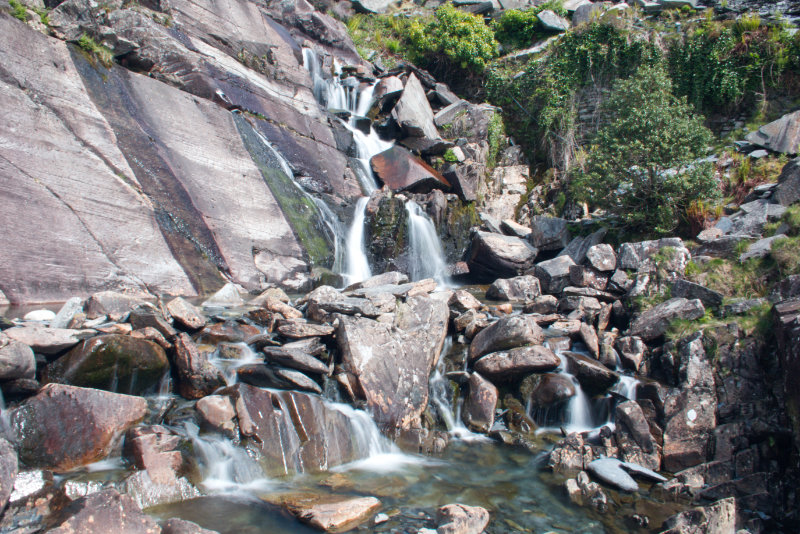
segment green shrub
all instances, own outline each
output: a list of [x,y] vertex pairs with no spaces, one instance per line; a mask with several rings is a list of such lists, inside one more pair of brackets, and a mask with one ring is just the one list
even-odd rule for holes
[[105,67],[110,67],[113,61],[113,55],[110,49],[97,43],[92,37],[85,33],[82,34],[77,42],[78,47],[92,57],[97,58]]
[[481,17],[463,12],[448,3],[437,9],[433,17],[426,22],[414,20],[410,23],[407,36],[415,61],[439,72],[451,72],[455,70],[482,72],[490,60],[498,56],[498,44],[492,32],[484,23]]
[[568,14],[560,0],[551,0],[535,7],[523,10],[510,9],[503,12],[502,16],[493,22],[492,27],[497,41],[509,48],[523,48],[529,45],[542,34],[542,28],[537,14],[545,10],[551,10],[564,17]]
[[451,148],[448,148],[443,155],[443,157],[444,161],[450,163],[454,163],[458,162],[458,158],[454,152]]
[[27,22],[27,7],[16,0],[9,0],[9,5],[11,8],[11,15],[19,20],[23,22]]
[[796,274],[800,274],[800,237],[789,237],[785,238],[777,239],[772,243],[770,254],[777,264],[781,277],[784,277]]
[[574,172],[570,190],[576,199],[595,205],[620,218],[630,230],[658,234],[672,233],[692,200],[716,198],[718,192],[710,164],[695,161],[705,150],[711,139],[711,132],[704,127],[701,118],[694,115],[685,100],[675,97],[671,91],[671,83],[664,70],[657,67],[642,67],[629,79],[617,81],[610,96],[602,108],[611,121],[599,131],[588,157],[586,170]]

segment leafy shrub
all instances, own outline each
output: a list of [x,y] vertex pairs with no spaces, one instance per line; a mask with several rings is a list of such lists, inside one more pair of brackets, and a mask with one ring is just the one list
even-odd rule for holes
[[545,10],[551,10],[564,17],[568,14],[560,0],[550,0],[535,7],[523,10],[510,9],[503,12],[502,16],[493,23],[492,27],[497,41],[510,48],[520,48],[528,46],[537,38],[542,31],[542,27],[538,17],[539,13]]
[[484,23],[481,17],[463,12],[448,3],[437,9],[433,17],[426,22],[414,20],[410,23],[407,36],[414,59],[425,66],[437,71],[468,70],[482,73],[489,61],[498,56],[498,44],[492,32]]
[[25,6],[16,0],[9,0],[9,5],[11,8],[11,15],[19,20],[23,22],[27,22],[27,10]]
[[715,198],[718,192],[710,164],[696,162],[711,140],[711,134],[699,117],[694,115],[685,100],[675,97],[671,91],[671,83],[664,70],[657,67],[642,67],[631,78],[617,81],[603,109],[611,121],[599,131],[588,157],[586,172],[574,172],[571,190],[576,199],[596,205],[619,217],[630,230],[648,233],[663,234],[673,232],[692,201]]
[[97,43],[92,37],[85,33],[82,34],[77,42],[78,47],[92,57],[97,58],[105,67],[110,67],[113,61],[113,55],[110,49]]

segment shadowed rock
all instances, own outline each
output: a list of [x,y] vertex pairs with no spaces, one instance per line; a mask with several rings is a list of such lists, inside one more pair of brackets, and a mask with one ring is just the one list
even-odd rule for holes
[[408,150],[396,145],[372,157],[370,163],[373,171],[378,179],[393,191],[411,191],[417,193],[427,193],[434,189],[450,190],[450,184],[440,173],[422,161],[414,157]]
[[768,149],[772,151],[787,154],[797,154],[800,143],[800,111],[795,111],[780,118],[761,127],[755,132],[748,134],[744,139],[751,143]]
[[479,373],[475,372],[471,374],[468,385],[468,395],[465,402],[464,422],[474,431],[486,433],[490,430],[494,423],[495,408],[497,404],[499,394],[497,388],[490,382],[484,378]]
[[196,345],[186,333],[180,333],[175,340],[175,359],[174,363],[178,377],[178,389],[181,395],[189,399],[196,399],[212,393],[226,384],[222,371],[209,362],[208,355],[199,351]]
[[525,240],[516,237],[480,231],[475,231],[472,236],[472,240],[467,256],[467,261],[471,274],[479,278],[494,280],[498,278],[511,278],[522,274],[533,266],[538,250]]
[[664,334],[672,322],[677,319],[694,320],[703,316],[705,312],[704,306],[700,300],[688,300],[684,298],[676,297],[660,304],[642,313],[634,319],[628,332],[628,336],[637,336],[646,341],[654,340]]

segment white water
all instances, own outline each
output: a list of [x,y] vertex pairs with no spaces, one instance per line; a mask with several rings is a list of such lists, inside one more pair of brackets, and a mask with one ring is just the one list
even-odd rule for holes
[[410,270],[409,275],[412,280],[420,280],[428,278],[434,279],[440,287],[448,285],[447,269],[441,244],[433,222],[414,201],[410,200],[406,204],[406,209],[408,216],[408,227],[410,242]]
[[624,375],[620,375],[620,380],[612,389],[612,391],[630,400],[636,400],[636,390],[640,382],[638,379],[632,376]]
[[225,377],[227,386],[234,385],[237,381],[237,370],[242,367],[247,365],[260,363],[264,363],[264,356],[256,353],[244,342],[232,344],[231,346],[238,348],[241,356],[237,358],[226,358],[222,357],[219,345],[209,358],[209,362],[221,370]]

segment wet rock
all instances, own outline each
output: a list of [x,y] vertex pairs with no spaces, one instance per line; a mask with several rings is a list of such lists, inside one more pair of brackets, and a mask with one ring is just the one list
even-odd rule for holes
[[87,316],[90,319],[96,318],[105,315],[114,320],[119,320],[124,317],[134,308],[147,302],[154,297],[142,293],[132,294],[120,293],[112,291],[102,291],[93,294],[87,301],[84,308]]
[[329,370],[328,366],[313,356],[299,350],[295,350],[276,347],[266,347],[262,350],[269,362],[286,366],[300,371],[318,374],[327,374]]
[[569,371],[575,376],[586,391],[591,394],[604,392],[619,380],[619,375],[609,369],[599,362],[578,353],[570,352],[565,352],[563,355],[567,358]]
[[13,341],[3,346],[0,346],[0,381],[5,381],[18,379],[22,378],[27,379],[34,379],[36,372],[36,363],[34,353],[28,345]]
[[352,529],[368,520],[381,506],[381,502],[376,497],[353,497],[349,498],[335,497],[323,498],[319,496],[289,498],[283,504],[291,513],[301,521],[326,532],[340,532]]
[[320,397],[289,391],[277,393],[240,383],[223,390],[222,394],[230,396],[234,403],[240,432],[243,440],[262,456],[261,464],[269,475],[282,476],[287,474],[307,472],[311,473],[323,471],[354,460],[366,452],[358,449],[349,420],[345,414],[326,406]]
[[586,445],[581,434],[575,432],[570,434],[551,451],[548,461],[548,465],[554,472],[564,473],[575,472],[584,470],[594,459],[594,454],[590,446]]
[[413,425],[427,405],[428,377],[442,349],[449,319],[449,310],[445,302],[427,297],[422,296],[410,298],[397,309],[394,324],[384,323],[365,318],[337,316],[336,338],[341,352],[343,368],[355,376],[369,408],[379,425],[390,428],[407,428]]
[[239,343],[261,333],[260,329],[251,325],[237,323],[230,321],[222,323],[216,323],[205,327],[197,338],[199,343],[204,343],[214,345],[225,342],[234,343]]
[[274,372],[277,377],[285,381],[289,384],[291,389],[296,389],[304,391],[308,391],[319,394],[322,394],[322,389],[316,382],[301,372],[291,369],[279,368],[275,368]]
[[571,379],[565,375],[561,374],[556,374],[549,373],[541,375],[534,375],[525,379],[522,384],[520,390],[524,397],[529,398],[532,407],[546,409],[552,406],[565,401],[574,396],[576,392],[575,387]]
[[206,324],[206,320],[198,308],[194,306],[182,298],[178,297],[170,301],[166,306],[167,310],[174,320],[185,329],[192,331],[203,328]]
[[586,256],[587,260],[592,267],[601,272],[614,271],[616,267],[617,259],[612,247],[607,244],[597,244],[588,249]]
[[155,506],[178,502],[199,497],[200,493],[186,478],[181,477],[169,482],[157,482],[152,479],[149,471],[136,471],[117,485],[117,489],[133,499],[134,503],[140,508],[149,508]]
[[17,454],[13,446],[5,439],[0,437],[0,510],[4,510],[8,502],[13,490],[18,470],[18,463]]
[[503,317],[478,333],[471,342],[469,350],[469,360],[474,361],[485,354],[528,345],[540,345],[544,339],[544,334],[542,330],[531,316],[522,316]]
[[603,458],[595,460],[588,464],[587,471],[602,482],[606,483],[626,492],[634,492],[638,491],[639,487],[635,480],[622,468],[622,462],[614,458]]
[[175,339],[175,350],[174,363],[178,379],[178,391],[184,397],[190,399],[198,399],[213,392],[226,384],[225,378],[221,370],[216,367],[210,362],[206,353],[200,352],[195,344],[187,334],[181,333]]
[[674,282],[671,289],[671,295],[674,297],[682,297],[688,299],[699,299],[705,307],[716,308],[722,304],[723,298],[722,294],[695,283],[686,280],[680,279]]
[[192,522],[176,518],[172,518],[161,522],[161,534],[219,534],[218,532],[203,528]]
[[157,330],[167,339],[171,339],[177,332],[165,318],[160,311],[150,305],[142,305],[131,310],[129,317],[129,321],[133,329],[141,329],[149,327]]
[[457,504],[450,504],[440,507],[437,512],[437,528],[436,532],[439,534],[478,534],[482,533],[489,523],[490,515],[488,511],[481,507]]
[[559,293],[569,284],[570,276],[570,268],[575,265],[570,256],[560,256],[536,264],[533,270],[533,274],[540,280],[544,293],[555,294]]
[[239,286],[233,283],[227,283],[220,289],[205,301],[202,304],[203,307],[238,307],[244,305],[244,301],[241,295]]
[[26,464],[50,467],[57,470],[66,470],[102,459],[108,454],[116,437],[145,416],[147,406],[146,399],[97,390],[57,384],[48,384],[35,396],[27,400],[14,410],[9,410],[11,429],[19,445],[20,457]]
[[570,240],[570,236],[566,220],[547,216],[533,216],[531,224],[531,232],[528,236],[529,242],[538,250],[543,251],[560,250],[567,246]]
[[746,136],[745,140],[751,143],[776,152],[787,154],[797,154],[800,143],[800,111],[795,111],[763,126],[759,127],[757,131],[751,133]]
[[123,450],[123,455],[138,469],[147,471],[151,482],[162,485],[177,485],[177,473],[181,468],[183,461],[182,455],[178,448],[182,438],[159,425],[152,426],[141,426],[130,429],[126,432]]
[[409,191],[417,193],[427,193],[434,189],[450,190],[450,184],[440,173],[422,161],[416,158],[405,148],[396,145],[372,157],[370,163],[373,171],[378,179],[393,191]]
[[100,492],[78,499],[62,511],[62,515],[69,517],[58,523],[56,527],[48,531],[57,534],[71,534],[79,532],[83,534],[105,534],[112,531],[122,534],[142,534],[146,533],[159,534],[161,529],[153,518],[143,513],[133,500],[128,495],[122,495],[113,489],[105,489]]
[[469,310],[479,310],[482,306],[481,302],[468,291],[460,289],[456,289],[448,301],[448,305],[453,309],[459,312],[465,312]]
[[510,278],[524,273],[532,267],[538,251],[525,240],[515,237],[480,231],[475,231],[472,236],[472,240],[467,256],[470,273],[477,277],[494,280],[498,278]]
[[34,352],[47,355],[54,355],[71,348],[78,344],[82,340],[88,338],[96,333],[92,330],[81,330],[49,328],[41,326],[21,326],[7,329],[3,331],[6,336],[12,340],[28,345]]
[[113,335],[103,335],[86,340],[66,354],[47,366],[43,375],[43,382],[47,383],[54,382],[135,395],[140,395],[155,388],[169,369],[169,362],[163,348],[155,343],[131,336]]
[[56,316],[50,323],[50,328],[67,328],[76,314],[82,311],[84,300],[79,297],[72,297],[63,304]]
[[328,325],[322,325],[310,323],[297,319],[299,320],[289,320],[281,321],[277,329],[279,333],[285,337],[292,339],[300,339],[307,338],[328,336],[332,335],[334,330],[332,326]]
[[641,338],[629,336],[617,338],[615,345],[621,360],[626,367],[635,371],[638,371],[646,353],[647,347]]
[[209,395],[198,400],[195,407],[201,418],[204,427],[227,436],[232,439],[238,440],[238,427],[235,420],[236,414],[233,402],[229,396],[223,395]]
[[470,377],[468,385],[468,395],[465,404],[464,421],[471,430],[479,432],[487,433],[494,423],[494,416],[499,394],[497,388],[490,382],[485,379],[475,371]]
[[524,275],[508,279],[497,279],[489,288],[486,293],[487,298],[496,300],[519,301],[529,301],[534,299],[541,294],[541,289],[539,279],[530,275]]
[[800,200],[800,158],[795,158],[786,164],[783,168],[778,178],[778,184],[771,197],[772,200],[784,206],[788,206]]
[[517,378],[524,374],[545,372],[555,370],[560,364],[560,359],[549,349],[540,345],[514,348],[507,351],[490,353],[477,360],[474,364],[474,369],[490,380],[501,381]]
[[572,502],[581,506],[591,506],[601,513],[606,513],[608,510],[608,498],[600,486],[596,483],[591,481],[588,474],[584,471],[580,471],[575,479],[568,479],[565,483],[565,487]]
[[656,339],[664,334],[672,322],[677,319],[690,320],[698,319],[704,315],[705,309],[701,301],[697,299],[691,300],[678,297],[659,304],[634,318],[628,332],[628,336],[637,336],[646,341]]

